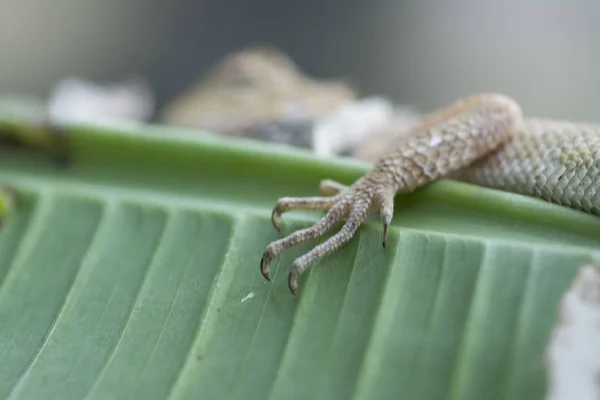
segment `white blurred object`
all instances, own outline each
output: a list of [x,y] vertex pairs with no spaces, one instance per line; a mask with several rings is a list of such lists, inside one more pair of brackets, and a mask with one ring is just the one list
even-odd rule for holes
[[154,97],[151,89],[147,83],[140,79],[132,79],[121,83],[101,86],[88,81],[72,78],[60,80],[52,91],[48,103],[48,116],[52,121],[60,124],[65,123],[88,123],[108,125],[120,125],[126,123],[147,121],[152,115],[154,108]]
[[559,317],[553,330],[547,350],[548,387],[547,400],[596,400],[600,399],[600,270],[592,265],[586,265],[580,269],[576,278],[569,289],[561,298]]
[[314,129],[314,149],[317,154],[321,156],[328,156],[342,153],[353,148],[372,132],[382,127],[393,117],[394,107],[391,102],[381,97],[370,97],[344,104],[334,112],[317,123]]

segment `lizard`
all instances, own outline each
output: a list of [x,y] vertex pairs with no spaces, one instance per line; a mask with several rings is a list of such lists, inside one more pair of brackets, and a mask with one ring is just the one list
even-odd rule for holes
[[383,227],[382,245],[385,249],[387,232],[394,213],[394,197],[400,193],[408,193],[441,178],[448,178],[537,198],[595,215],[600,215],[600,125],[548,119],[526,118],[519,103],[507,95],[496,93],[480,93],[461,98],[426,115],[405,134],[397,138],[386,154],[379,158],[365,174],[349,186],[327,179],[321,181],[319,187],[320,197],[280,197],[272,209],[271,222],[279,232],[282,213],[294,210],[325,211],[325,215],[312,226],[298,230],[267,245],[260,261],[260,272],[267,280],[271,280],[269,264],[286,249],[308,240],[321,237],[343,218],[345,223],[338,232],[294,261],[288,275],[288,284],[292,294],[297,295],[299,277],[314,263],[348,243],[368,216],[375,212],[380,214]]
[[[163,124],[198,128],[229,139],[243,138],[264,141],[276,142],[289,146],[310,149],[320,156],[343,155],[353,156],[352,152],[359,144],[376,133],[388,138],[388,125],[395,130],[401,130],[419,118],[420,112],[405,105],[395,105],[383,96],[361,96],[353,87],[348,77],[329,79],[318,78],[304,71],[289,55],[272,46],[250,45],[225,56],[209,68],[194,85],[171,101],[159,114],[159,121]],[[367,143],[382,143],[382,140],[372,140]],[[369,145],[360,147],[368,150]]]
[[229,54],[210,68],[199,81],[168,104],[160,113],[160,121],[165,124],[198,128],[214,131],[220,134],[235,137],[251,135],[248,131],[258,129],[262,126],[277,122],[299,123],[324,117],[356,97],[354,90],[342,80],[318,80],[303,72],[287,54],[272,46],[254,45]]

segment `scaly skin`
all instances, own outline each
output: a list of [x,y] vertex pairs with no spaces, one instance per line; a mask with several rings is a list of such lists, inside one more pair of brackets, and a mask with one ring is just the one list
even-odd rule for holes
[[321,182],[321,197],[303,198],[283,197],[275,204],[272,216],[273,224],[278,231],[282,212],[293,210],[327,210],[325,216],[312,226],[295,232],[268,245],[261,260],[261,273],[269,280],[269,263],[287,248],[322,235],[342,219],[346,220],[341,230],[326,241],[294,261],[288,279],[290,290],[296,295],[298,277],[313,263],[346,244],[369,215],[376,211],[380,213],[383,225],[383,246],[385,247],[387,229],[393,217],[393,200],[396,193],[408,193],[442,177],[448,177],[490,187],[531,196],[594,214],[600,214],[600,126],[577,124],[559,121],[524,120],[520,106],[513,100],[500,94],[481,94],[462,99],[425,117],[409,134],[398,139],[389,153],[373,165],[372,169],[352,185],[347,187],[329,180]]
[[480,185],[538,198],[554,203],[586,212],[591,214],[600,215],[600,127],[589,124],[577,124],[564,121],[538,120],[530,119],[524,121],[524,129],[516,132],[512,139],[503,144],[499,149],[481,160],[450,176],[451,178]]

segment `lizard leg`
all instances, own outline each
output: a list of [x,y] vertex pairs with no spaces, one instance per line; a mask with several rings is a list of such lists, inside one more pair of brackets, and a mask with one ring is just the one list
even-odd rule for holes
[[314,211],[323,210],[328,210],[337,202],[338,198],[335,196],[331,197],[284,197],[279,199],[273,209],[271,219],[273,225],[277,231],[280,231],[280,224],[281,216],[284,212],[296,210],[310,210]]
[[[346,214],[351,214],[342,230],[295,262],[289,277],[290,290],[295,293],[297,289],[297,279],[311,264],[345,244],[354,236],[358,228],[370,213],[379,211],[383,225],[383,245],[385,246],[387,230],[393,216],[393,198],[398,193],[408,193],[453,172],[470,165],[496,149],[523,128],[522,112],[518,104],[506,96],[494,94],[484,94],[464,98],[425,117],[420,124],[415,125],[409,134],[400,138],[387,155],[380,159],[367,174],[348,187],[341,187],[333,197],[327,197],[332,203],[322,201],[331,207],[328,213],[317,225],[323,226],[331,215],[335,215],[336,222]],[[334,224],[328,224],[326,229],[311,228],[300,231],[269,245],[261,261],[261,271],[268,278],[268,263],[286,247],[298,243],[300,237],[310,239],[320,236]],[[336,193],[335,186],[325,183],[325,193]]]
[[325,179],[320,182],[319,190],[322,196],[333,196],[338,194],[342,192],[348,188],[348,186],[342,184],[335,181],[329,179]]
[[282,252],[287,248],[294,246],[311,239],[321,236],[343,218],[345,213],[345,203],[337,203],[334,207],[330,208],[326,215],[312,226],[304,229],[299,230],[281,239],[270,243],[266,248],[261,259],[261,263],[260,267],[262,275],[269,280],[269,263]]

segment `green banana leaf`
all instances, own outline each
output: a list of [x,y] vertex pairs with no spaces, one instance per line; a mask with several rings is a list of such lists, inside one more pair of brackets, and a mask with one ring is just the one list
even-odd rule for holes
[[26,132],[12,144],[32,141],[48,148],[44,152],[20,145],[0,148],[0,182],[17,191],[17,202],[4,220],[0,236],[0,399],[542,399],[547,387],[544,353],[562,296],[583,263],[599,259],[600,225],[595,217],[525,197],[443,180],[398,199],[386,249],[381,246],[382,231],[377,214],[364,225],[351,243],[312,267],[301,279],[297,298],[287,288],[287,272],[293,260],[319,241],[311,241],[288,251],[273,263],[273,282],[267,282],[258,271],[263,248],[271,241],[316,221],[322,213],[294,212],[284,214],[282,234],[271,227],[270,211],[279,196],[317,195],[319,180],[327,178],[349,184],[366,172],[368,165],[349,160],[322,160],[309,153],[272,144],[224,140],[205,133],[155,126],[108,129],[77,126],[56,133],[68,162],[58,163],[48,135],[22,122],[3,121],[4,136]]

